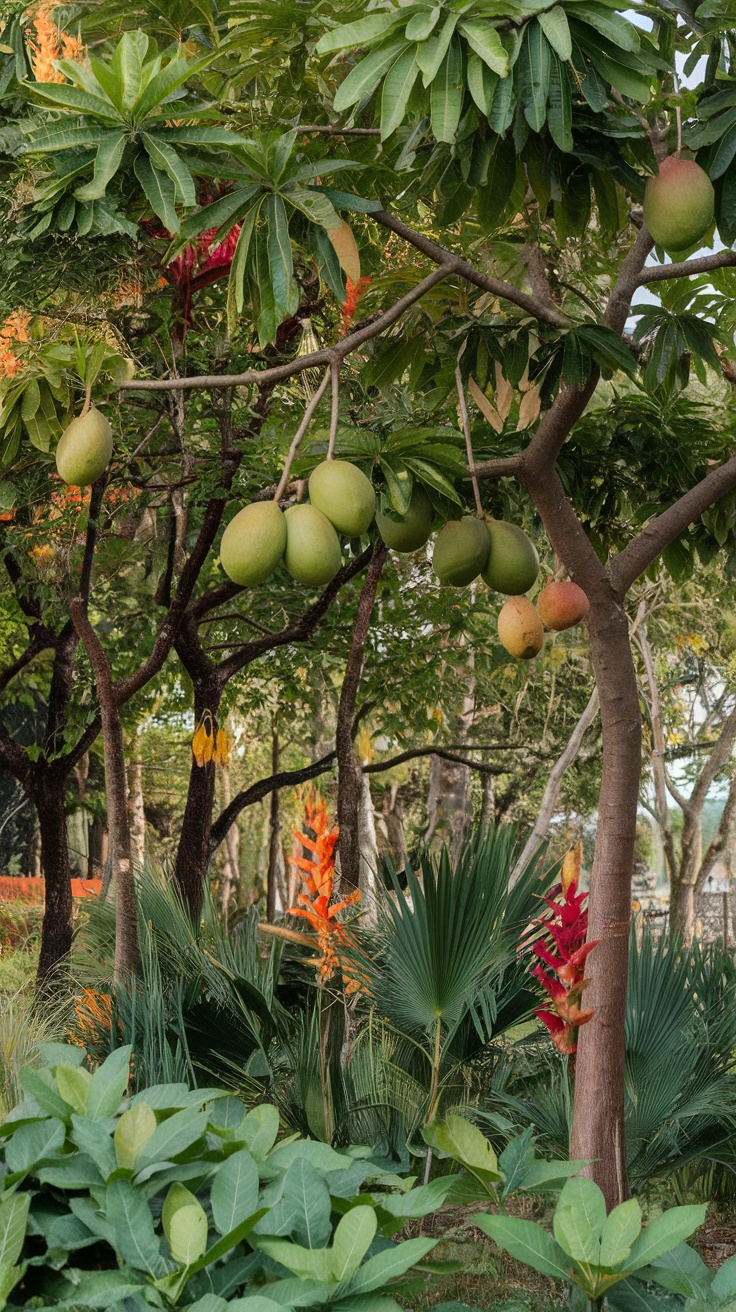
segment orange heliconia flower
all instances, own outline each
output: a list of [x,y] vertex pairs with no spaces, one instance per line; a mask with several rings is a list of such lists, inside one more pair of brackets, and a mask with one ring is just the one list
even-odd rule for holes
[[295,857],[289,859],[301,872],[306,891],[298,895],[297,900],[300,906],[289,908],[289,914],[306,919],[316,932],[321,956],[318,962],[319,975],[324,982],[331,979],[339,969],[347,979],[345,993],[356,992],[362,983],[340,959],[339,949],[351,945],[351,940],[344,926],[336,919],[340,912],[360,900],[360,890],[355,890],[344,898],[332,904],[335,868],[335,853],[339,835],[338,826],[330,827],[325,800],[315,792],[307,799],[305,810],[306,825],[316,836],[312,838],[299,831],[294,831],[295,836],[306,850],[313,852],[313,857]]
[[98,1043],[103,1036],[110,1033],[112,1028],[112,1000],[110,995],[88,987],[75,999],[74,1006],[76,1025],[75,1029],[69,1031],[69,1036],[77,1046],[88,1047]]
[[59,30],[51,15],[58,6],[55,0],[42,0],[32,12],[31,23],[35,34],[29,41],[32,72],[37,82],[52,83],[63,83],[65,79],[64,74],[55,67],[55,62],[61,58],[80,61],[85,49],[77,39]]
[[23,362],[15,353],[13,346],[30,341],[28,330],[32,316],[24,311],[14,311],[5,321],[0,329],[0,378],[13,378],[23,368]]
[[358,302],[371,281],[370,277],[361,277],[356,285],[348,277],[346,281],[346,298],[341,309],[341,317],[340,334],[343,338],[349,331],[357,310]]

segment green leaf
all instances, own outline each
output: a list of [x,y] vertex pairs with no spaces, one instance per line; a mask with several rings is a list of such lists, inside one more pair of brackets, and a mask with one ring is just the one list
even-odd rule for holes
[[401,38],[370,53],[354,67],[341,84],[334,98],[333,105],[336,112],[341,112],[373,93],[402,50],[407,49],[407,43]]
[[[190,1270],[190,1276],[218,1261],[245,1239],[252,1231],[259,1221],[267,1212],[268,1208],[261,1208],[250,1217],[243,1221],[230,1232],[218,1240],[198,1261],[193,1264]],[[253,1246],[257,1246],[254,1241]]]
[[419,72],[414,49],[410,47],[394,62],[383,83],[381,106],[380,128],[382,141],[386,140],[401,124],[404,118],[408,101]]
[[141,1293],[142,1285],[139,1279],[137,1282],[132,1272],[126,1271],[83,1271],[81,1283],[76,1286],[70,1298],[61,1302],[56,1306],[75,1308],[82,1305],[86,1308],[97,1309],[117,1308],[123,1304],[123,1300],[134,1298]]
[[324,34],[316,45],[316,53],[320,55],[370,44],[384,36],[392,27],[405,20],[405,14],[399,10],[372,15],[354,22],[342,25]]
[[463,61],[461,44],[457,37],[453,37],[447,53],[439,70],[431,85],[430,95],[432,132],[436,140],[449,143],[454,141],[460,119],[464,96]]
[[263,1252],[302,1280],[314,1280],[324,1283],[335,1283],[333,1272],[332,1251],[328,1249],[319,1249],[311,1250],[285,1240],[254,1236],[250,1242],[253,1247]]
[[105,1181],[115,1172],[118,1166],[113,1138],[104,1127],[85,1116],[73,1115],[72,1120],[72,1139],[76,1146],[94,1162]]
[[25,1238],[28,1214],[31,1198],[30,1193],[12,1193],[0,1203],[0,1268],[13,1267],[21,1255]]
[[481,1171],[487,1176],[500,1179],[496,1155],[489,1141],[483,1133],[465,1117],[458,1115],[450,1115],[442,1121],[434,1121],[422,1128],[422,1136],[429,1146],[455,1159],[472,1171]]
[[708,171],[711,179],[716,179],[722,176],[726,171],[736,155],[736,124],[722,136],[711,162]]
[[388,492],[391,504],[399,515],[405,515],[409,508],[414,481],[404,462],[393,459],[390,460],[384,457],[381,461],[381,469],[386,480]]
[[209,64],[216,55],[213,51],[193,61],[181,58],[172,59],[148,84],[138,98],[132,109],[133,116],[138,121],[144,119],[154,108],[167,102],[175,91],[190,77],[194,76]]
[[169,1161],[181,1154],[200,1138],[206,1131],[208,1116],[207,1111],[199,1112],[194,1108],[186,1108],[159,1123],[154,1132],[145,1142],[139,1154],[140,1164],[163,1161]]
[[227,311],[228,332],[232,334],[237,324],[238,317],[242,312],[244,301],[244,281],[250,245],[260,208],[260,202],[257,202],[243,218],[231,265],[228,287]]
[[[21,417],[26,423],[35,417],[37,411],[40,405],[40,389],[37,380],[32,377],[28,380],[23,392],[21,404]],[[63,1090],[59,1088],[60,1096],[65,1097]],[[65,1102],[70,1100],[65,1098]]]
[[125,32],[118,43],[109,66],[110,78],[114,78],[118,88],[112,98],[116,103],[120,101],[123,109],[126,113],[131,110],[140,92],[143,64],[148,48],[148,37],[141,31],[136,32]]
[[126,135],[122,132],[110,133],[98,146],[95,158],[93,177],[91,182],[75,190],[75,196],[81,200],[92,200],[101,198],[105,194],[107,186],[117,172],[123,159],[126,143]]
[[5,1307],[10,1294],[24,1275],[26,1270],[26,1265],[8,1267],[4,1266],[0,1266],[0,1309]]
[[494,1240],[497,1245],[517,1260],[555,1279],[569,1280],[569,1261],[564,1252],[541,1226],[535,1223],[500,1215],[476,1215],[473,1222]]
[[567,1181],[561,1193],[553,1218],[553,1231],[558,1244],[567,1254],[578,1262],[593,1266],[600,1266],[600,1238],[606,1219],[605,1199],[600,1189],[593,1181],[581,1175]]
[[126,1111],[119,1120],[114,1133],[114,1140],[118,1166],[124,1169],[132,1169],[156,1130],[157,1126],[156,1116],[151,1107],[144,1102],[138,1102]]
[[413,1188],[404,1193],[389,1194],[381,1197],[381,1207],[391,1215],[401,1219],[419,1218],[427,1215],[443,1205],[458,1181],[468,1179],[464,1176],[448,1175],[439,1177],[425,1185]]
[[[311,1249],[326,1247],[331,1237],[331,1204],[330,1193],[324,1178],[309,1161],[301,1158],[293,1162],[284,1177],[282,1198],[279,1207],[285,1209],[291,1216],[289,1231],[297,1242]],[[268,1225],[275,1209],[272,1209],[270,1216],[264,1219],[264,1225]]]
[[284,198],[313,222],[326,230],[333,229],[340,226],[340,219],[328,197],[323,190],[316,188],[305,188],[297,187],[286,192]]
[[600,1265],[611,1268],[625,1261],[633,1244],[641,1231],[641,1209],[637,1199],[630,1199],[615,1207],[607,1217],[601,1234]]
[[518,81],[521,100],[526,120],[533,132],[540,132],[546,119],[546,109],[550,86],[550,77],[552,58],[549,44],[537,20],[528,25],[518,64]]
[[509,56],[496,29],[481,20],[468,19],[460,23],[459,30],[466,40],[471,48],[488,67],[492,71],[504,79],[509,73]]
[[130,1062],[133,1048],[128,1045],[117,1049],[111,1053],[92,1075],[87,1102],[87,1116],[95,1121],[112,1116],[117,1110],[126,1091],[130,1075]]
[[572,122],[572,101],[568,69],[557,57],[551,58],[547,115],[547,123],[552,139],[561,151],[568,153],[573,151]]
[[677,1207],[667,1210],[648,1225],[633,1246],[627,1262],[627,1269],[631,1272],[651,1263],[694,1233],[704,1222],[707,1210],[707,1204]]
[[49,103],[56,108],[67,109],[93,117],[111,125],[120,125],[120,116],[108,101],[91,95],[79,88],[57,83],[33,83],[23,85],[27,94]]
[[426,89],[433,81],[445,57],[460,16],[451,12],[446,18],[439,32],[435,31],[431,37],[417,47],[415,52],[417,65],[422,74],[423,85]]
[[147,154],[139,153],[134,160],[134,170],[152,210],[160,219],[171,235],[175,234],[179,228],[179,221],[175,210],[176,196],[176,188],[168,175],[155,168]]
[[240,1128],[239,1137],[248,1149],[257,1162],[262,1161],[273,1147],[279,1132],[279,1115],[277,1107],[264,1102],[247,1113]]
[[118,1257],[135,1269],[144,1271],[155,1278],[164,1272],[160,1249],[160,1242],[155,1233],[151,1213],[143,1197],[128,1180],[115,1180],[107,1186],[105,1199],[107,1219],[113,1231],[114,1244]]
[[640,49],[639,33],[632,23],[602,4],[591,3],[587,1],[576,9],[576,19],[592,27],[621,51],[635,52]]
[[[478,193],[478,207],[479,217],[487,231],[491,231],[499,222],[508,204],[514,186],[516,174],[516,153],[512,138],[497,137],[488,167],[487,185]],[[494,108],[503,89],[511,80],[499,84],[494,101]]]
[[180,1183],[173,1183],[168,1191],[162,1211],[162,1226],[174,1260],[180,1264],[188,1267],[194,1264],[206,1252],[208,1228],[207,1218],[203,1208],[194,1195]]
[[561,61],[565,64],[572,56],[572,40],[569,25],[565,11],[560,5],[556,5],[551,9],[541,12],[537,15],[537,19],[550,45]]
[[463,504],[452,483],[437,466],[417,457],[412,456],[406,458],[405,462],[408,468],[418,477],[419,481],[432,488],[439,493],[459,505]]
[[249,1150],[243,1149],[229,1156],[220,1167],[213,1181],[211,1191],[211,1204],[214,1224],[221,1236],[229,1233],[242,1221],[253,1214],[257,1207],[259,1184],[258,1169]]
[[407,40],[415,42],[425,41],[431,34],[440,18],[442,10],[438,3],[429,11],[422,9],[410,18],[405,29],[405,33]]
[[468,57],[466,75],[468,86],[473,100],[478,109],[488,118],[491,112],[495,91],[498,84],[498,75],[492,73],[488,66],[475,52],[471,51]]
[[271,284],[275,303],[280,318],[284,317],[291,298],[293,283],[293,263],[287,216],[282,198],[273,194],[266,197],[262,211],[268,226],[268,258]]
[[350,1295],[367,1293],[377,1289],[400,1276],[423,1259],[439,1241],[430,1239],[417,1238],[404,1241],[392,1248],[382,1251],[370,1258],[358,1269],[351,1282]]
[[187,207],[193,206],[196,202],[195,186],[191,173],[178,154],[170,145],[149,133],[142,133],[142,140],[154,168],[168,175],[175,186],[179,203]]
[[349,211],[364,213],[373,213],[383,208],[381,202],[364,198],[329,187],[323,187],[318,188],[314,187],[310,190],[320,190],[328,197],[336,209],[345,209]]
[[372,1207],[359,1205],[342,1217],[335,1231],[332,1248],[332,1278],[339,1282],[350,1279],[356,1272],[372,1243],[377,1229],[377,1217]]
[[5,1150],[5,1162],[8,1169],[12,1174],[24,1173],[31,1169],[48,1157],[53,1156],[64,1143],[65,1135],[64,1123],[56,1119],[48,1119],[23,1125],[14,1133]]

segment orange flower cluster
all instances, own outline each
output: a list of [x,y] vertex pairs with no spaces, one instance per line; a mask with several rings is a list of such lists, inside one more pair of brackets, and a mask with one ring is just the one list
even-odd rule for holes
[[216,765],[227,766],[230,761],[232,742],[227,732],[223,729],[216,730],[215,725],[211,712],[205,711],[200,721],[196,726],[192,741],[192,751],[196,762],[199,767],[203,767],[211,761]]
[[57,5],[56,0],[42,0],[32,12],[31,24],[35,35],[29,41],[32,72],[37,82],[52,83],[63,83],[65,79],[64,74],[55,67],[55,62],[61,58],[79,61],[83,54],[83,47],[77,39],[60,31],[51,16]]
[[111,996],[88,987],[75,999],[74,1008],[76,1027],[68,1032],[70,1038],[76,1045],[89,1050],[98,1045],[103,1037],[111,1033],[112,1027],[112,1001]]
[[335,852],[339,836],[339,828],[330,826],[324,799],[317,793],[308,796],[305,808],[306,826],[315,834],[314,839],[298,831],[293,832],[304,848],[312,852],[313,858],[295,857],[289,859],[300,871],[307,891],[299,894],[296,901],[301,905],[289,909],[289,914],[306,919],[315,930],[321,955],[318,964],[321,980],[328,981],[340,970],[346,979],[345,993],[353,993],[361,987],[361,982],[352,970],[340,961],[339,949],[350,944],[351,940],[344,927],[336,918],[341,911],[360,900],[360,890],[355,890],[346,897],[332,904],[335,868]]
[[341,310],[341,322],[340,333],[341,337],[346,336],[354,319],[360,299],[372,280],[368,277],[361,277],[356,285],[348,277],[346,281],[346,298]]
[[22,368],[24,364],[13,349],[14,345],[29,342],[29,328],[31,317],[29,313],[22,311],[15,311],[7,318],[0,329],[0,378],[12,379]]

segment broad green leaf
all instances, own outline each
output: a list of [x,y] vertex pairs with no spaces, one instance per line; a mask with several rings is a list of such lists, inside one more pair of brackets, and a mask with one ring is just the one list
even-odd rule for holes
[[569,1280],[569,1259],[548,1233],[539,1224],[501,1215],[476,1215],[473,1222],[494,1240],[496,1244],[514,1258],[555,1279]]
[[85,1308],[98,1309],[117,1308],[123,1304],[123,1300],[134,1298],[141,1293],[142,1283],[129,1271],[113,1271],[83,1271],[81,1283],[75,1287],[70,1284],[70,1297],[57,1305],[72,1307],[82,1304]]
[[74,126],[66,119],[32,129],[28,134],[26,140],[19,148],[19,154],[42,153],[87,147],[95,147],[102,141],[107,139],[110,128],[92,125]]
[[111,133],[110,135],[98,145],[95,159],[93,177],[90,183],[76,189],[75,196],[82,201],[98,199],[104,196],[108,184],[116,174],[122,161],[126,144],[126,135],[122,132]]
[[10,1294],[24,1275],[26,1270],[26,1264],[19,1266],[0,1266],[0,1309],[5,1307]]
[[551,9],[541,12],[537,15],[537,19],[550,45],[561,61],[565,64],[572,56],[572,40],[569,25],[565,11],[560,5],[556,5]]
[[426,1185],[419,1186],[404,1193],[390,1194],[381,1197],[381,1207],[391,1215],[402,1219],[419,1218],[433,1212],[445,1202],[457,1181],[468,1178],[454,1175],[440,1176]]
[[144,1271],[155,1278],[163,1273],[159,1239],[155,1234],[151,1212],[140,1192],[127,1180],[116,1180],[107,1185],[106,1198],[107,1221],[112,1228],[117,1256],[135,1269]]
[[413,15],[406,24],[405,35],[407,40],[415,42],[425,41],[431,34],[440,18],[442,10],[438,4],[429,10],[423,9]]
[[446,476],[437,466],[414,456],[407,456],[405,462],[408,468],[425,484],[457,504],[462,505],[461,500],[451,481]]
[[148,84],[141,92],[132,109],[134,119],[140,122],[157,106],[166,103],[172,95],[185,81],[207,66],[215,56],[214,51],[193,61],[181,58],[172,59]]
[[498,75],[491,72],[490,67],[472,50],[468,55],[466,75],[469,90],[474,102],[480,111],[488,118],[491,112],[495,91],[498,84]]
[[[54,1068],[57,1087],[62,1098],[76,1111],[82,1115],[86,1113],[87,1100],[92,1077],[89,1071],[84,1068],[65,1064],[61,1064]],[[37,397],[40,405],[40,390]]]
[[336,1228],[331,1251],[333,1279],[339,1282],[350,1279],[356,1272],[375,1237],[377,1226],[377,1217],[372,1207],[359,1205],[342,1217]]
[[207,1246],[208,1223],[204,1210],[194,1195],[180,1183],[173,1183],[168,1192],[162,1210],[162,1226],[174,1260],[184,1266],[191,1266],[205,1253]]
[[13,1267],[21,1255],[25,1238],[28,1214],[31,1198],[30,1193],[12,1193],[0,1203],[0,1267]]
[[601,1234],[600,1265],[610,1268],[624,1262],[628,1256],[631,1248],[641,1230],[641,1209],[637,1199],[630,1199],[615,1207],[607,1217]]
[[509,58],[498,33],[492,26],[479,20],[468,19],[461,22],[459,29],[471,48],[492,71],[504,79],[509,71]]
[[316,46],[316,53],[320,55],[371,44],[380,39],[398,23],[404,21],[405,15],[400,10],[387,13],[385,11],[335,28],[323,35]]
[[211,1194],[212,1213],[215,1226],[221,1235],[229,1233],[241,1222],[253,1214],[257,1207],[259,1186],[258,1169],[249,1151],[242,1149],[229,1157],[220,1167],[212,1183]]
[[289,203],[308,217],[310,221],[319,225],[328,231],[339,227],[341,221],[328,197],[324,191],[314,188],[308,188],[296,187],[284,193],[284,197]]
[[112,1136],[102,1125],[93,1121],[86,1116],[73,1115],[72,1120],[72,1139],[80,1151],[90,1157],[100,1171],[103,1179],[107,1180],[118,1167],[116,1152]]
[[711,1294],[720,1300],[736,1297],[736,1257],[731,1257],[721,1266],[714,1276],[710,1288]]
[[417,47],[415,53],[417,65],[422,74],[423,87],[427,88],[432,82],[438,71],[445,57],[459,19],[459,14],[449,13],[439,31],[435,30],[431,37]]
[[635,52],[640,49],[640,40],[638,32],[634,25],[602,4],[590,3],[590,0],[576,10],[578,20],[589,25],[622,51]]
[[606,1218],[605,1199],[600,1189],[593,1181],[581,1175],[567,1181],[560,1195],[553,1219],[553,1228],[556,1241],[567,1254],[578,1262],[593,1266],[600,1266],[600,1238]]
[[350,1295],[369,1293],[402,1275],[426,1256],[436,1244],[437,1240],[417,1238],[404,1241],[394,1247],[380,1252],[361,1265],[353,1277],[350,1286]]
[[419,72],[414,49],[409,47],[393,64],[384,80],[382,92],[380,128],[382,141],[386,140],[401,124],[404,118],[408,101]]
[[250,1241],[253,1247],[261,1251],[301,1279],[334,1284],[332,1253],[331,1249],[321,1249],[311,1250],[284,1240],[254,1236]]
[[244,301],[244,282],[249,250],[261,203],[256,203],[243,218],[239,235],[231,265],[228,287],[227,308],[228,332],[234,332],[239,316],[242,312]]
[[547,103],[550,87],[550,74],[552,59],[550,47],[539,23],[535,20],[528,25],[518,64],[518,80],[521,100],[524,110],[525,117],[532,131],[540,132],[545,122],[547,110]]
[[429,1146],[455,1159],[471,1170],[479,1170],[500,1180],[496,1155],[489,1141],[483,1133],[465,1117],[458,1115],[450,1115],[443,1120],[433,1122],[423,1128],[422,1135]]
[[208,1116],[207,1111],[199,1112],[194,1108],[186,1108],[158,1124],[153,1134],[145,1141],[140,1154],[140,1162],[169,1161],[178,1156],[199,1139],[206,1131]]
[[[268,1208],[261,1208],[250,1217],[241,1222],[234,1230],[219,1239],[198,1261],[194,1263],[190,1271],[191,1275],[215,1263],[225,1256],[251,1233],[258,1222],[267,1212]],[[253,1240],[253,1247],[257,1246]]]
[[79,88],[57,83],[33,83],[25,85],[26,93],[38,99],[49,102],[56,108],[61,108],[91,116],[113,126],[119,126],[120,116],[108,101],[91,95]]
[[[21,405],[21,417],[26,423],[34,418],[40,405],[40,390],[38,382],[35,378],[31,377],[24,388]],[[77,1104],[66,1096],[63,1089],[59,1088],[60,1095],[73,1106]],[[72,1092],[75,1099],[79,1091],[75,1089]],[[59,1084],[57,1079],[57,1088]]]
[[125,1169],[132,1169],[157,1128],[156,1116],[151,1107],[144,1102],[138,1102],[126,1111],[119,1120],[114,1133],[114,1140],[118,1166]]
[[627,1270],[634,1271],[651,1263],[694,1233],[704,1222],[708,1204],[675,1207],[667,1210],[649,1224],[636,1241],[627,1260]]
[[430,93],[432,132],[436,140],[449,143],[454,141],[461,114],[464,95],[463,63],[462,48],[459,39],[454,35],[439,71],[431,84]]
[[117,1049],[109,1055],[98,1069],[93,1074],[89,1090],[87,1105],[87,1116],[94,1121],[103,1119],[113,1115],[117,1110],[126,1091],[130,1075],[130,1063],[132,1049],[129,1045]]
[[[292,1219],[289,1231],[297,1242],[310,1249],[325,1248],[331,1239],[331,1204],[330,1193],[323,1175],[307,1160],[299,1158],[290,1166],[284,1179],[282,1198],[279,1207],[290,1211]],[[268,1226],[269,1217],[263,1223]]]
[[356,65],[340,85],[334,98],[333,105],[337,113],[349,108],[365,97],[371,95],[402,51],[407,48],[407,43],[401,38],[370,53]]
[[713,156],[708,171],[711,178],[716,179],[722,176],[726,171],[736,155],[736,124],[723,135]]
[[390,501],[395,511],[400,515],[405,515],[410,505],[414,481],[404,462],[383,457],[381,461],[381,469],[386,480]]
[[159,217],[169,233],[173,235],[178,231],[179,223],[175,208],[176,198],[176,188],[168,175],[154,168],[148,155],[141,152],[135,157],[134,170],[153,212]]
[[265,1103],[252,1109],[245,1117],[240,1128],[239,1136],[257,1162],[263,1160],[273,1147],[279,1132],[279,1116],[278,1109],[271,1104]]
[[175,186],[179,203],[187,207],[195,206],[196,196],[194,183],[191,173],[178,154],[173,148],[150,133],[142,133],[142,140],[153,166],[168,175]]
[[110,63],[110,71],[119,84],[120,90],[115,99],[121,98],[123,110],[127,113],[131,110],[140,92],[143,64],[148,48],[148,38],[142,31],[136,32],[125,32],[118,43]]
[[550,65],[550,71],[547,116],[547,125],[554,142],[561,151],[569,153],[573,151],[572,122],[572,101],[569,74],[566,65],[553,55]]
[[26,1066],[20,1073],[20,1082],[23,1087],[34,1099],[42,1111],[52,1116],[58,1117],[63,1121],[68,1120],[73,1110],[60,1094],[55,1080],[50,1070],[46,1069],[37,1070]]

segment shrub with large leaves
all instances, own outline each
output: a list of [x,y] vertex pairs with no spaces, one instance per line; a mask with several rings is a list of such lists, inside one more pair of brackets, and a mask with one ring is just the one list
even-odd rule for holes
[[166,56],[149,51],[149,37],[142,31],[123,34],[109,61],[91,55],[88,65],[64,59],[57,65],[70,81],[62,83],[25,83],[26,93],[52,113],[42,122],[32,122],[21,153],[54,159],[54,171],[36,186],[32,208],[40,217],[28,234],[33,239],[52,226],[61,232],[75,228],[79,234],[121,232],[135,236],[136,228],[124,212],[131,199],[143,213],[150,208],[171,234],[179,230],[178,208],[195,206],[194,174],[208,171],[208,166],[191,154],[193,149],[206,152],[234,144],[238,137],[211,121],[217,117],[211,106],[191,103],[183,83],[207,65],[211,54],[194,61],[177,54]]

